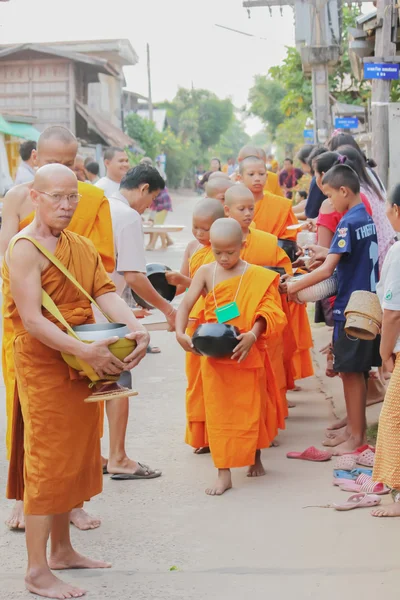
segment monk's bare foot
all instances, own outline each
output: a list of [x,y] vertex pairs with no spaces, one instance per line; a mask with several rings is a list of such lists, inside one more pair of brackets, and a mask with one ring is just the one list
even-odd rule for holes
[[29,569],[25,578],[25,584],[28,591],[42,597],[59,599],[63,600],[69,598],[78,598],[83,596],[86,594],[86,590],[81,589],[64,582],[58,578],[48,569]]
[[81,555],[75,551],[72,547],[71,547],[64,551],[60,550],[51,554],[48,562],[50,569],[54,570],[77,569],[102,569],[112,567],[111,563],[91,559]]
[[101,520],[88,514],[86,511],[81,508],[76,508],[78,509],[73,509],[70,513],[70,522],[76,527],[80,530],[90,530],[98,528],[101,524]]
[[339,445],[336,446],[332,454],[335,456],[340,456],[344,454],[348,454],[356,451],[360,447],[364,444],[364,440],[354,438],[353,436],[349,436],[348,439]]
[[261,451],[257,449],[255,457],[255,461],[253,465],[249,466],[247,474],[247,477],[257,477],[265,475],[266,473],[261,460]]
[[400,503],[398,502],[394,502],[388,505],[378,507],[380,508],[374,509],[371,513],[371,515],[375,517],[400,517]]
[[295,408],[297,406],[296,403],[293,402],[289,400],[287,400],[288,409],[289,408]]
[[210,452],[210,448],[207,446],[203,447],[201,447],[194,450],[194,453],[199,455],[204,454],[209,454]]
[[218,473],[218,477],[215,483],[212,487],[206,489],[206,494],[213,496],[219,496],[228,490],[232,488],[232,484],[231,473],[229,469],[219,469]]
[[292,390],[289,390],[293,392],[298,392],[302,390],[302,387],[297,385],[296,384]]
[[336,430],[341,429],[346,426],[347,426],[347,417],[337,421],[327,428],[328,431],[332,431]]
[[270,447],[279,447],[280,444],[278,440],[276,439],[274,439],[270,445]]
[[10,530],[16,530],[25,531],[25,522],[23,502],[21,501],[16,501],[13,508],[12,512],[10,516],[5,523]]

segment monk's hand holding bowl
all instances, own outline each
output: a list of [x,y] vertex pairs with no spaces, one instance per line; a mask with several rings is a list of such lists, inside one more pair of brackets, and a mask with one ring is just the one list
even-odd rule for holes
[[148,331],[136,331],[129,334],[124,337],[130,340],[135,340],[137,344],[133,352],[124,359],[124,370],[130,370],[137,366],[146,354],[147,348],[150,342],[150,337]]
[[76,353],[77,357],[82,359],[91,366],[100,378],[103,379],[108,375],[119,375],[127,366],[111,353],[108,347],[120,339],[115,336],[100,341],[89,343],[82,343],[81,353]]
[[234,349],[231,359],[233,360],[237,359],[241,363],[248,355],[250,350],[253,345],[257,340],[256,335],[252,331],[248,331],[250,332],[243,333],[238,336],[237,339],[239,342],[237,346]]
[[177,333],[176,336],[178,342],[181,346],[186,352],[190,352],[194,354],[199,355],[199,354],[195,349],[191,339],[190,336],[185,333],[181,334]]
[[291,275],[288,274],[284,275],[280,278],[279,291],[280,294],[286,294],[287,292],[287,280],[290,276]]

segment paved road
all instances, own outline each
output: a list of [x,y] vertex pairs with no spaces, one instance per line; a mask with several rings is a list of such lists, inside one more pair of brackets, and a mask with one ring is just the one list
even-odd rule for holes
[[[244,468],[234,472],[234,490],[219,498],[206,497],[204,489],[214,476],[210,456],[195,456],[184,443],[184,356],[171,334],[160,332],[153,335],[153,341],[162,347],[162,355],[148,357],[135,372],[135,383],[140,395],[132,400],[127,444],[131,456],[163,470],[163,477],[153,481],[115,482],[105,477],[103,494],[90,503],[90,511],[103,519],[102,528],[91,532],[72,531],[74,543],[80,551],[113,562],[111,571],[71,572],[65,577],[91,590],[88,598],[128,600],[257,600],[276,599],[351,600],[357,596],[367,600],[397,589],[400,573],[395,521],[372,519],[366,510],[343,513],[321,508],[303,508],[309,505],[323,505],[347,496],[331,486],[332,463],[315,464],[286,460],[286,452],[320,444],[324,427],[332,418],[329,383],[318,370],[318,376],[304,382],[303,391],[291,396],[299,403],[291,412],[286,431],[280,435],[280,447],[262,452],[268,475],[259,479],[246,479]],[[22,585],[25,560],[24,535],[10,532],[0,526],[0,600],[29,598]],[[190,237],[190,228],[173,236],[177,244],[165,253],[149,253],[149,260],[163,260],[173,268],[178,268],[184,246]],[[195,197],[180,195],[175,197],[175,210],[169,222],[188,224]],[[4,419],[0,423],[0,480],[4,488],[7,466],[4,456]],[[11,503],[0,500],[0,522],[5,521]],[[322,346],[327,334],[315,328],[316,347]],[[0,392],[4,406],[4,388]]]

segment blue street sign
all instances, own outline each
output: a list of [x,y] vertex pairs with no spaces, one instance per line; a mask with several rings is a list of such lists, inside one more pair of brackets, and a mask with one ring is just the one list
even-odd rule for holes
[[364,79],[374,79],[395,80],[399,79],[399,69],[400,65],[397,63],[364,63]]
[[312,129],[304,129],[303,134],[304,138],[308,143],[312,143],[314,140],[314,130]]
[[334,123],[335,129],[357,129],[359,125],[359,123],[358,118],[354,117],[336,117]]

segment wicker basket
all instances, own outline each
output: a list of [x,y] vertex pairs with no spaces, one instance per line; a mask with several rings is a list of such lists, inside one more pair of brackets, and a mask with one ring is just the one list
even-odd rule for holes
[[299,291],[297,295],[300,301],[305,303],[308,302],[315,302],[336,295],[338,287],[337,277],[335,273],[333,275],[324,281]]
[[366,291],[354,291],[351,296],[347,306],[344,312],[346,319],[345,330],[347,334],[358,339],[365,340],[373,340],[380,333],[382,321],[382,311],[377,294]]

